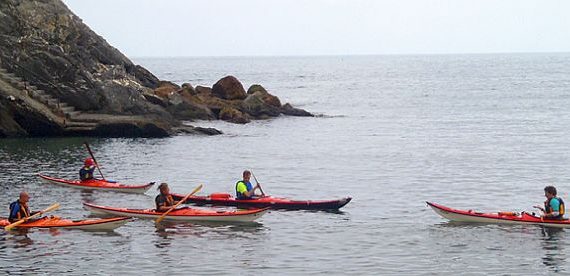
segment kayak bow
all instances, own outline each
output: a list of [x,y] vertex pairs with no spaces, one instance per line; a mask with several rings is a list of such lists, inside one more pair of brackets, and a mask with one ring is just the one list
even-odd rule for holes
[[544,219],[538,216],[524,212],[519,213],[509,212],[483,213],[470,210],[462,210],[450,208],[445,206],[430,202],[426,202],[437,214],[451,221],[463,222],[480,223],[511,224],[532,224],[550,227],[570,228],[570,220],[566,219],[562,220],[556,220]]

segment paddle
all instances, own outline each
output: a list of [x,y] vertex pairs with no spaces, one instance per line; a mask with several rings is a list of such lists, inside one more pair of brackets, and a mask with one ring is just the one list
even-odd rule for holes
[[201,190],[203,186],[201,183],[198,187],[197,187],[189,194],[182,199],[175,205],[165,212],[157,219],[156,218],[156,223],[158,223],[162,221],[168,213],[169,213],[183,203],[191,196]]
[[250,171],[256,182],[256,183],[260,190],[263,196],[265,196],[265,194],[262,188],[254,174],[252,170],[250,170]]
[[39,216],[47,212],[49,212],[57,209],[61,206],[60,205],[59,203],[55,203],[47,208],[31,216],[24,218],[21,219],[4,227],[5,231],[8,231],[17,226],[31,219]]
[[104,180],[106,180],[101,171],[95,158],[93,153],[90,148],[89,144],[86,142],[84,142],[84,144],[86,147],[97,168],[103,179]]

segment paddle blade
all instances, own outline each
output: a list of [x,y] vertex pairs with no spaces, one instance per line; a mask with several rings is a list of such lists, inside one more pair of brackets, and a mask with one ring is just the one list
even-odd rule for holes
[[20,219],[20,220],[8,225],[4,227],[5,231],[8,231],[17,226],[25,222],[30,219],[37,217],[47,212],[49,212],[57,209],[61,206],[60,205],[59,203],[55,203],[47,208],[33,215],[26,218]]

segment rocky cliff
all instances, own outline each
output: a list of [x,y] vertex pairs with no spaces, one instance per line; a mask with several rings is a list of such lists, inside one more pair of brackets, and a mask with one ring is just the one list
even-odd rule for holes
[[[246,123],[253,119],[264,119],[282,114],[298,116],[312,116],[308,112],[293,108],[288,104],[282,105],[278,98],[270,94],[262,86],[253,86],[246,92],[239,80],[229,76],[218,81],[212,88],[204,87],[193,88],[190,84],[180,86],[166,81],[162,81],[144,68],[135,64],[88,27],[59,0],[0,0],[0,98],[0,136],[18,136],[86,135],[109,136],[164,136],[173,133],[172,128],[180,125],[179,120],[206,119],[221,119],[237,123]],[[207,134],[217,133],[211,130],[205,130]]]

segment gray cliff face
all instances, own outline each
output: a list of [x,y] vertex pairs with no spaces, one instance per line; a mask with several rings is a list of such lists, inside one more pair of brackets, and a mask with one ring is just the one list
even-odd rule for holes
[[201,133],[209,135],[220,134],[217,130],[181,126],[180,120],[207,119],[219,119],[237,123],[247,123],[252,120],[276,117],[282,114],[296,116],[313,116],[309,112],[294,108],[288,104],[282,105],[280,100],[259,85],[251,86],[246,93],[242,84],[234,76],[226,76],[214,84],[212,88],[199,86],[194,89],[190,83],[180,86],[167,81],[161,81],[146,69],[135,64],[88,27],[59,0],[0,0],[0,137],[27,136],[57,136],[162,137],[177,133]]
[[129,59],[91,30],[59,0],[1,0],[0,7],[0,65],[31,84],[59,98],[80,110],[116,114],[156,114],[162,117],[169,117],[165,111],[146,101],[141,94],[157,87],[158,79],[145,69],[132,63]]

